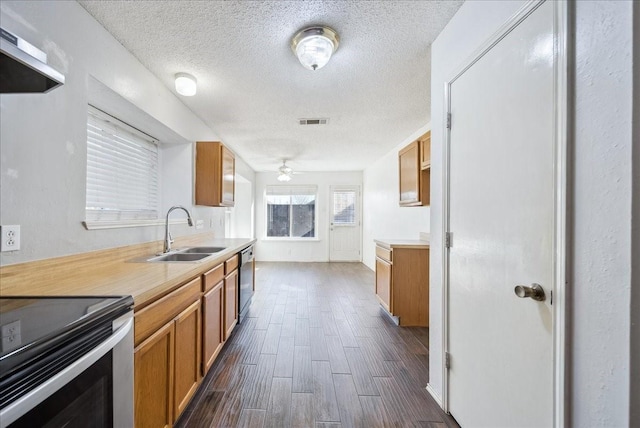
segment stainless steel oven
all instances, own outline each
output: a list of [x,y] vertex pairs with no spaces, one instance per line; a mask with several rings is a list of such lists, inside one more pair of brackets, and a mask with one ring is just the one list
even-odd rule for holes
[[125,428],[133,426],[133,298],[128,297],[17,297],[0,299],[0,323],[2,330],[2,348],[0,356],[0,427],[69,427],[110,427]]

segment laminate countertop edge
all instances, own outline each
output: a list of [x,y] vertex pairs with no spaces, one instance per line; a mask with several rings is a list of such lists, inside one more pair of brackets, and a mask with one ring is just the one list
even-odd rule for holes
[[[81,254],[0,267],[0,296],[110,296],[131,295],[134,299],[134,307],[137,311],[222,263],[245,248],[255,243],[256,239],[249,238],[223,239],[205,237],[200,239],[190,239],[187,245],[173,245],[176,249],[198,246],[209,246],[226,247],[225,249],[201,261],[193,262],[131,262],[132,259],[153,255],[142,252],[133,256],[128,248],[136,245]],[[117,256],[118,251],[123,252],[122,257]]]
[[430,242],[426,240],[392,239],[374,239],[375,244],[387,249],[403,248],[414,249],[430,249]]

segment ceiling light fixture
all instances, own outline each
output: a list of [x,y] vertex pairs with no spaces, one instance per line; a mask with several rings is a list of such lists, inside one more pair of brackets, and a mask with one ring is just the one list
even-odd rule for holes
[[291,48],[298,58],[301,64],[306,68],[314,71],[323,67],[327,64],[333,53],[338,49],[339,37],[336,31],[326,26],[312,26],[299,31],[293,38],[291,42]]
[[279,173],[278,178],[277,176],[278,181],[285,182],[287,182],[291,180],[293,172],[292,168],[291,168],[286,165],[286,161],[287,160],[283,159],[283,164],[278,168]]
[[197,88],[197,80],[194,76],[187,73],[176,73],[175,76],[175,88],[178,94],[185,96],[192,96],[196,94]]

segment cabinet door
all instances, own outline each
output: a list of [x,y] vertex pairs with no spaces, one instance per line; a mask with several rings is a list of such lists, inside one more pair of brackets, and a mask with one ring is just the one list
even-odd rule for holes
[[236,270],[225,277],[224,286],[225,290],[224,294],[225,304],[224,302],[225,310],[224,320],[225,340],[229,338],[231,333],[237,322],[238,312],[238,271]]
[[234,206],[235,179],[235,158],[233,153],[220,142],[196,142],[195,182],[195,199],[196,205],[214,206]]
[[174,411],[174,421],[180,415],[189,402],[191,398],[197,390],[200,381],[201,365],[201,305],[199,299],[175,318],[175,348]]
[[235,186],[235,158],[232,152],[222,145],[222,187],[221,192],[222,196],[221,205],[230,207],[234,206]]
[[420,169],[419,146],[417,139],[399,152],[399,178],[400,206],[406,206],[421,205],[420,196]]
[[224,281],[220,281],[217,285],[203,296],[203,365],[202,374],[204,377],[212,365],[221,349],[224,342],[223,329],[223,305],[224,299],[223,295],[224,285]]
[[171,321],[159,329],[134,350],[134,396],[135,424],[136,428],[148,428],[171,427],[173,420],[173,394],[174,364],[174,322]]
[[377,257],[376,260],[376,294],[379,300],[385,309],[391,313],[393,313],[391,298],[392,277],[391,273],[392,265],[388,262]]
[[431,164],[431,132],[429,131],[420,138],[420,150],[421,168],[422,170],[430,168]]

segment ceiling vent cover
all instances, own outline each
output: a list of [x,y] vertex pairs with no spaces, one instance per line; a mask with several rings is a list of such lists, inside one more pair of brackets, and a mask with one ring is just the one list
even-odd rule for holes
[[329,119],[327,118],[308,118],[304,119],[299,119],[299,124],[302,125],[324,125],[328,124]]

